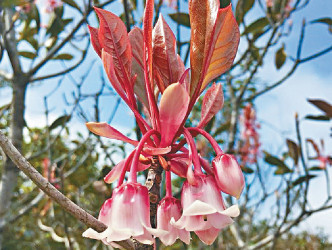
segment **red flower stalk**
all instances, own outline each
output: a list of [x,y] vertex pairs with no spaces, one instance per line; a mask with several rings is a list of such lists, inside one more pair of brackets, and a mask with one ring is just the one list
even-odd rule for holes
[[[190,239],[189,232],[194,230],[204,243],[211,244],[221,229],[233,221],[229,218],[239,215],[237,206],[226,209],[215,179],[220,177],[221,169],[215,175],[210,163],[198,154],[194,137],[200,133],[209,140],[217,155],[223,154],[218,144],[203,128],[223,106],[223,94],[221,85],[214,84],[207,90],[203,99],[201,119],[197,128],[185,128],[185,123],[195,103],[210,82],[228,70],[232,64],[235,57],[239,41],[239,30],[230,6],[220,9],[220,0],[189,0],[189,12],[192,29],[191,33],[190,70],[186,69],[180,57],[177,53],[175,36],[161,14],[154,28],[152,24],[154,0],[147,0],[143,21],[143,30],[136,27],[127,34],[126,28],[120,18],[105,10],[94,8],[100,20],[99,28],[89,27],[93,47],[101,59],[108,77],[114,89],[133,112],[143,135],[139,142],[131,139],[106,123],[88,122],[87,126],[89,130],[97,135],[126,142],[136,147],[128,157],[115,166],[105,178],[107,184],[119,179],[118,187],[113,193],[112,197],[103,205],[99,219],[109,227],[105,232],[98,233],[89,228],[84,234],[84,236],[102,240],[106,244],[132,237],[142,242],[152,243],[152,235],[159,236],[163,244],[170,245],[178,238],[188,244]],[[166,172],[166,196],[159,204],[157,216],[157,231],[153,231],[148,221],[149,211],[147,189],[137,183],[137,172],[146,169],[157,158]],[[172,197],[171,173],[188,179],[184,183],[181,202],[185,211],[181,214],[180,202]],[[137,110],[137,101],[141,102],[147,114],[144,118]],[[127,170],[130,178],[124,183]],[[241,173],[231,170],[234,176]],[[203,225],[192,224],[201,221]],[[186,221],[182,226],[178,221]],[[221,180],[223,191],[225,183]],[[222,165],[218,168],[228,167]],[[182,134],[186,139],[181,139]]]

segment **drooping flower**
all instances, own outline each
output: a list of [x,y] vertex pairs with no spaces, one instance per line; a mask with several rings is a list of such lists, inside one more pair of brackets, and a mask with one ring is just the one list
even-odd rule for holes
[[157,229],[161,229],[167,231],[167,234],[159,237],[163,244],[168,245],[173,245],[177,238],[178,238],[187,244],[191,243],[190,242],[190,232],[184,229],[180,229],[175,227],[171,224],[171,219],[178,220],[181,216],[181,206],[180,201],[173,197],[164,197],[160,202],[157,209]]
[[192,185],[187,181],[184,182],[181,195],[181,202],[183,209],[183,213],[180,219],[176,222],[173,218],[171,222],[175,227],[189,231],[199,232],[197,234],[205,243],[212,244],[218,234],[221,229],[233,223],[232,217],[237,217],[239,214],[239,210],[236,204],[226,209],[223,199],[213,176],[199,175],[195,175],[196,185]]
[[236,159],[233,155],[223,154],[216,157],[212,162],[213,169],[216,182],[220,190],[225,193],[229,194],[237,198],[239,198],[241,194],[244,187],[244,177],[241,169]]
[[114,241],[119,241],[128,239],[132,237],[140,242],[144,244],[153,244],[154,240],[152,235],[159,236],[163,236],[166,232],[162,230],[152,229],[150,222],[150,209],[148,191],[146,187],[138,183],[125,183],[113,191],[112,198],[105,201],[100,211],[98,219],[106,225],[107,225],[107,229],[103,232],[99,233],[90,228],[83,233],[84,238],[85,237],[101,240],[106,244],[110,245]]

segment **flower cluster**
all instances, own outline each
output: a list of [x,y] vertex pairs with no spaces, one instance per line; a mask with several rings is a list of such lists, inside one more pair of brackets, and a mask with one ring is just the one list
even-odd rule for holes
[[242,119],[243,128],[241,136],[242,138],[242,143],[239,150],[241,155],[241,161],[243,166],[247,163],[254,163],[257,161],[257,157],[259,152],[260,143],[259,139],[259,135],[257,131],[260,127],[259,123],[257,123],[256,118],[256,113],[252,106],[252,104],[248,103],[244,109]]
[[[202,105],[201,119],[197,127],[185,127],[184,125],[197,99],[211,81],[229,69],[235,57],[239,41],[239,31],[230,6],[220,9],[220,0],[189,0],[189,12],[192,29],[191,33],[190,70],[186,69],[180,57],[177,53],[175,36],[161,14],[154,28],[152,24],[154,0],[147,0],[143,21],[143,29],[136,27],[127,34],[126,27],[116,15],[104,10],[95,8],[100,21],[99,28],[89,27],[93,47],[102,60],[105,70],[114,89],[133,112],[143,135],[140,141],[130,139],[108,124],[91,122],[87,123],[88,129],[97,135],[126,142],[136,146],[126,159],[116,165],[104,179],[106,183],[118,182],[111,198],[104,203],[99,214],[99,220],[107,225],[107,229],[100,233],[90,228],[82,234],[86,237],[101,240],[108,245],[114,245],[118,241],[133,238],[144,244],[152,244],[157,236],[166,245],[172,245],[178,238],[189,245],[190,239],[190,232],[194,231],[205,244],[213,243],[221,229],[232,223],[232,217],[239,216],[239,209],[237,205],[226,208],[221,192],[239,198],[244,186],[244,177],[234,156],[224,153],[216,142],[203,128],[223,106],[223,95],[221,85],[213,84],[205,93]],[[156,229],[151,226],[149,196],[148,189],[137,182],[137,172],[144,170],[157,161],[165,171],[166,196],[160,201],[157,210]],[[216,154],[212,164],[198,154],[194,137],[200,134],[205,137],[212,146]],[[181,201],[172,196],[172,174],[185,178],[182,188]],[[138,99],[148,112],[144,117],[138,112],[137,104]]]

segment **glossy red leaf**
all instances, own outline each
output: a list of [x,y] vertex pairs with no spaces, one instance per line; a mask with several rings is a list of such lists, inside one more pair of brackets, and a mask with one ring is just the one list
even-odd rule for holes
[[143,61],[144,55],[144,41],[143,32],[140,28],[136,27],[134,29],[130,31],[128,35],[132,50],[133,59],[132,62],[132,76],[133,78],[136,74],[136,79],[134,83],[134,92],[142,103],[148,108],[149,107],[146,93],[144,75],[144,59]]
[[135,146],[139,145],[138,144],[138,142],[129,138],[105,122],[97,123],[99,122],[90,122],[86,123],[87,128],[93,133],[100,136],[106,137],[112,139],[121,140],[121,141],[129,143]]
[[201,88],[201,91],[203,91],[207,84],[224,73],[230,68],[233,63],[238,47],[240,35],[237,23],[233,15],[231,4],[229,6],[223,9],[219,10],[218,15],[215,26],[213,32],[213,36],[211,41],[208,47],[209,49],[205,59],[204,78]]
[[[153,77],[152,68],[152,31],[153,25],[152,27],[153,18],[154,4],[154,0],[147,0],[146,3],[143,20],[143,24],[144,44],[144,48],[146,52],[145,55],[146,56],[147,68],[148,71],[150,84],[153,85],[152,75]],[[153,86],[151,86],[151,89],[153,89]]]
[[99,42],[98,35],[98,29],[90,26],[88,25],[89,30],[90,34],[91,42],[94,49],[98,55],[100,58],[101,56],[101,52],[102,48]]
[[112,13],[102,9],[94,8],[100,20],[100,24],[99,31],[98,35],[99,41],[104,50],[112,56],[114,64],[115,72],[118,77],[119,81],[127,87],[130,82],[132,59],[132,54],[128,36],[125,25],[120,18]]
[[214,83],[207,91],[203,99],[201,113],[201,119],[198,125],[198,127],[202,128],[206,126],[206,125],[213,117],[223,106],[224,100],[221,84],[216,84]]
[[167,146],[171,144],[175,135],[183,121],[187,112],[188,107],[189,103],[189,96],[187,92],[183,86],[179,83],[174,83],[167,87],[164,92],[160,100],[159,115],[161,127],[161,142],[160,146],[163,147]]
[[176,39],[171,29],[168,25],[160,13],[159,18],[153,30],[152,36],[153,38],[153,65],[154,71],[158,71],[160,77],[163,83],[164,89],[171,84],[177,82],[182,74],[180,66],[179,68],[178,56],[176,50]]
[[101,56],[105,71],[113,87],[118,94],[124,99],[126,99],[125,95],[125,91],[123,88],[123,87],[119,81],[118,78],[115,73],[115,70],[112,56],[108,53],[102,49]]
[[204,68],[204,59],[208,49],[211,43],[211,38],[213,30],[217,16],[220,4],[220,0],[189,0],[189,11],[191,26],[190,54],[191,75],[190,94],[192,97],[196,89],[202,76]]

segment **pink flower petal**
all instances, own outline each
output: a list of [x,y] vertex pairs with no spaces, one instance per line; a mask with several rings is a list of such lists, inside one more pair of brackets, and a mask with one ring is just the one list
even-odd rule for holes
[[187,92],[183,86],[179,83],[175,83],[168,86],[165,90],[161,98],[160,103],[159,111],[160,111],[159,115],[161,127],[161,135],[162,133],[161,142],[161,147],[167,146],[171,144],[175,135],[183,121],[187,112],[189,101],[189,96]]
[[89,122],[87,123],[86,124],[87,128],[93,133],[100,136],[106,137],[112,139],[120,140],[131,144],[135,146],[139,145],[138,144],[138,142],[131,139],[124,135],[120,132],[105,122],[97,123],[99,122]]
[[220,230],[212,227],[212,228],[205,230],[199,231],[195,231],[196,235],[200,238],[201,241],[208,245],[211,245],[216,239],[218,235]]
[[144,233],[142,235],[134,236],[134,238],[138,241],[143,244],[152,245],[154,242],[155,241],[152,236],[150,232],[149,233],[147,229],[144,229]]
[[227,226],[233,223],[233,220],[228,216],[216,213],[215,214],[207,215],[207,218],[208,220],[214,228],[219,229],[225,228]]

